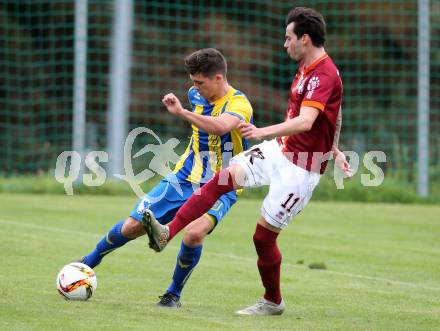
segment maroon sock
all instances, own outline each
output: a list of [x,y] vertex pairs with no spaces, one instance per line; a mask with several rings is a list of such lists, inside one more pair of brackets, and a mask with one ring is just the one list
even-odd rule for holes
[[262,282],[265,289],[264,299],[278,304],[281,302],[280,281],[280,269],[282,256],[277,246],[276,240],[278,235],[278,233],[272,231],[258,224],[257,225],[253,238],[258,257],[257,263]]
[[234,189],[232,178],[228,170],[229,169],[223,169],[218,173],[209,181],[192,195],[180,208],[173,220],[168,224],[169,228],[169,235],[168,242],[180,231],[187,225],[193,221],[199,218],[207,212],[223,194],[230,192]]

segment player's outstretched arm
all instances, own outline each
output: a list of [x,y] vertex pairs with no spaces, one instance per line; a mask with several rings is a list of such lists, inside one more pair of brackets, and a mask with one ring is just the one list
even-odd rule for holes
[[296,117],[292,119],[289,119],[284,122],[278,124],[260,128],[258,128],[251,124],[242,122],[239,127],[244,138],[257,140],[270,139],[281,136],[287,136],[304,132],[309,131],[312,127],[314,122],[319,114],[319,110],[313,107],[301,107],[300,114]]
[[188,110],[183,108],[178,98],[174,94],[170,93],[165,95],[162,101],[165,106],[170,113],[174,115],[179,116],[188,122],[194,125],[200,129],[208,133],[220,136],[231,131],[236,128],[237,128],[240,122],[240,119],[232,115],[225,113],[217,117],[206,116],[204,115],[196,114]]

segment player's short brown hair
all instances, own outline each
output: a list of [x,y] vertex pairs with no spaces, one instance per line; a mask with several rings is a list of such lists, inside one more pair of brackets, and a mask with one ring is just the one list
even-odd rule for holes
[[295,22],[293,31],[299,40],[305,33],[309,36],[312,41],[312,44],[316,47],[321,47],[324,45],[326,37],[326,26],[325,21],[322,15],[318,12],[310,8],[302,7],[296,7],[290,11],[286,17],[285,22],[286,26],[293,22]]
[[184,61],[185,70],[192,75],[197,74],[201,74],[207,77],[212,77],[218,73],[221,73],[225,78],[227,71],[227,63],[225,58],[219,50],[212,48],[205,48],[194,52],[186,57]]

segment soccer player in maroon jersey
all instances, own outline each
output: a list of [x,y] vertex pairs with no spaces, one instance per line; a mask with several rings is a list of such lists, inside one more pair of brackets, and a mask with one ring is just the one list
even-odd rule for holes
[[298,7],[290,11],[286,18],[286,30],[284,47],[291,58],[301,63],[291,86],[285,121],[275,125],[259,128],[249,123],[241,123],[241,132],[245,138],[264,141],[251,149],[233,157],[228,168],[222,170],[189,199],[180,209],[169,226],[159,224],[146,210],[144,217],[152,248],[160,252],[176,234],[188,224],[206,213],[220,196],[234,189],[269,185],[269,192],[262,203],[261,214],[253,238],[258,257],[257,264],[265,291],[264,296],[256,304],[236,312],[242,315],[280,315],[286,307],[280,291],[280,276],[281,254],[277,246],[276,239],[280,232],[307,204],[326,167],[328,158],[333,155],[337,164],[347,175],[351,175],[351,170],[344,154],[337,149],[342,119],[341,115],[342,85],[338,70],[324,48],[326,32],[324,17],[313,9]]

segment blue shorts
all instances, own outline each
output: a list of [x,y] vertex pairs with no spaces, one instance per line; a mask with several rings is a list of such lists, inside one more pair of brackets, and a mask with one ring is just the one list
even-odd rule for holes
[[[166,177],[159,182],[151,191],[138,201],[130,215],[129,216],[141,222],[142,214],[138,212],[148,208],[153,212],[155,217],[161,224],[165,224],[171,221],[174,217],[178,210],[194,192],[194,186],[189,182],[185,181],[181,181],[178,183],[172,182]],[[207,213],[207,214],[212,216],[217,225],[236,201],[237,197],[236,192],[233,191],[223,195],[214,205]]]

